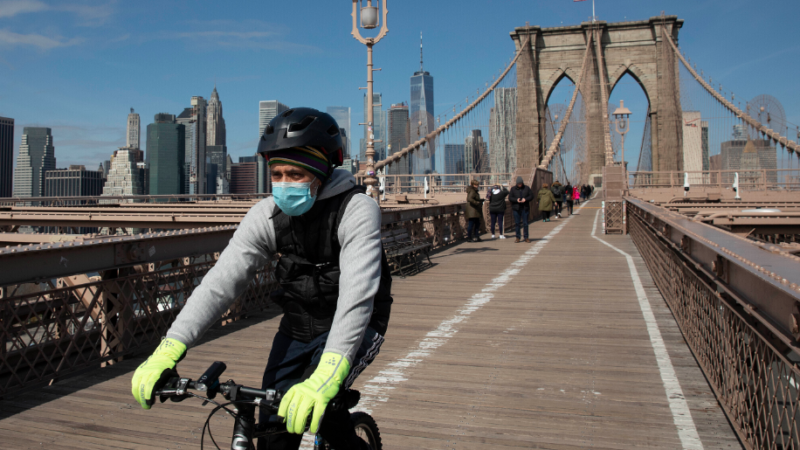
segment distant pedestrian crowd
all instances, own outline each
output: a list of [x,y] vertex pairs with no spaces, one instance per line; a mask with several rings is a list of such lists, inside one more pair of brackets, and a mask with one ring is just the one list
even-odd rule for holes
[[[511,207],[515,228],[515,243],[523,242],[530,243],[528,218],[530,211],[530,205],[534,198],[533,192],[529,186],[525,185],[522,177],[517,177],[516,182],[513,186],[505,186],[498,184],[488,187],[485,197],[481,199],[480,190],[480,184],[478,180],[472,180],[467,189],[467,206],[466,210],[467,226],[467,241],[472,242],[481,242],[480,233],[480,219],[483,215],[483,208],[484,202],[489,202],[490,224],[487,224],[493,240],[497,236],[501,239],[505,239],[504,220],[507,206],[506,198]],[[588,185],[572,186],[568,180],[564,186],[557,179],[551,184],[544,184],[537,193],[538,206],[543,222],[549,222],[552,218],[563,218],[562,214],[572,215],[574,206],[590,198],[594,190],[594,186]]]

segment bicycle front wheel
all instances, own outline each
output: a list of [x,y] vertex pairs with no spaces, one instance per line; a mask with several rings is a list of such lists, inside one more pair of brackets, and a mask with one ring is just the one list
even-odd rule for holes
[[374,419],[370,415],[362,412],[351,413],[351,419],[353,423],[357,436],[367,442],[371,446],[372,450],[382,450],[382,444],[379,429]]

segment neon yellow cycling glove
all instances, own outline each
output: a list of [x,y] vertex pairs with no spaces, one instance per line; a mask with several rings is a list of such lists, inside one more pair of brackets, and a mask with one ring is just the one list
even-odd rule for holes
[[150,357],[141,364],[136,370],[132,379],[132,394],[136,401],[141,405],[143,409],[149,409],[154,403],[154,397],[153,392],[159,388],[162,384],[167,382],[170,376],[174,374],[174,369],[176,365],[184,356],[187,350],[186,345],[177,340],[169,338],[165,338]]
[[279,408],[278,415],[284,418],[289,433],[300,434],[304,432],[306,421],[309,415],[313,415],[309,431],[313,434],[317,433],[321,419],[329,402],[339,391],[341,386],[350,370],[350,363],[343,356],[328,351],[322,355],[319,365],[309,379],[290,388],[283,398]]

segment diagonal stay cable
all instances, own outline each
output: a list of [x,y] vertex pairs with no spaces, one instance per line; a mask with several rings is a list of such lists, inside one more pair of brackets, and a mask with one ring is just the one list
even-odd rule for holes
[[551,143],[549,148],[545,156],[539,166],[539,168],[546,170],[549,164],[560,148],[558,144],[560,141],[565,131],[573,110],[586,70],[587,63],[591,48],[593,37],[590,33],[583,60],[580,75],[575,85],[575,90],[564,117],[559,127],[559,130]]
[[[481,103],[497,86],[505,77],[514,66],[524,50],[530,39],[530,36],[521,45],[514,57],[504,71],[484,93],[447,122],[425,136],[413,143],[383,160],[375,162],[374,166],[375,170],[385,167],[399,161],[403,157],[409,155],[430,141],[435,139],[438,135],[452,126]],[[356,176],[365,176],[364,171],[360,171]]]

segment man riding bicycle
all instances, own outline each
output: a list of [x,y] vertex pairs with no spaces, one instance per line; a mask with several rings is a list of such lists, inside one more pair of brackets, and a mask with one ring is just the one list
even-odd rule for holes
[[347,410],[328,411],[322,421],[328,403],[343,389],[347,389],[378,353],[388,325],[391,303],[391,279],[381,243],[380,229],[381,219],[380,208],[348,172],[334,169],[342,164],[342,143],[338,125],[331,116],[311,108],[295,108],[280,114],[269,123],[259,143],[258,152],[267,160],[271,173],[273,195],[259,202],[246,215],[215,266],[194,291],[157,349],[136,371],[132,380],[132,394],[145,410],[154,403],[154,393],[167,381],[187,351],[247,287],[259,269],[277,257],[276,275],[281,289],[271,297],[285,311],[273,340],[262,382],[262,389],[288,390],[280,403],[279,415],[284,418],[288,432],[259,440],[259,449],[298,449],[309,416],[311,433],[319,433],[334,449],[369,448],[355,433]]

